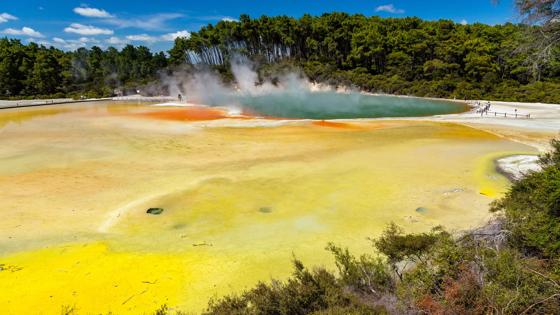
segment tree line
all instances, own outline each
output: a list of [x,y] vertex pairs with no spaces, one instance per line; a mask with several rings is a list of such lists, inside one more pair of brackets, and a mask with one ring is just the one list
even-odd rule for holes
[[471,99],[488,98],[511,100],[559,102],[560,82],[560,68],[558,47],[552,44],[549,58],[542,59],[536,64],[533,57],[540,50],[535,44],[535,35],[544,27],[509,23],[493,26],[482,24],[462,25],[449,20],[427,21],[415,17],[395,18],[366,17],[360,14],[352,15],[337,12],[318,16],[304,15],[300,19],[286,16],[252,18],[243,14],[238,22],[224,21],[204,27],[189,38],[178,38],[169,53],[171,63],[209,64],[219,68],[226,68],[232,55],[240,54],[248,56],[263,68],[268,70],[287,66],[302,69],[310,79],[337,85],[351,85],[367,91],[424,96],[467,98]]
[[188,38],[177,38],[168,53],[153,53],[147,47],[129,45],[120,50],[111,47],[105,50],[95,46],[70,52],[31,43],[25,45],[14,39],[0,39],[0,98],[13,98],[47,96],[109,96],[122,89],[134,89],[157,81],[159,72],[173,73],[186,68],[190,71],[203,66],[213,69],[227,81],[233,78],[228,65],[233,55],[244,55],[256,64],[262,80],[271,78],[283,71],[301,71],[313,81],[336,85],[353,86],[367,91],[421,96],[478,99],[490,99],[560,103],[560,52],[556,42],[545,44],[541,37],[554,38],[547,23],[536,25],[507,23],[500,25],[471,24],[463,25],[449,20],[427,21],[415,17],[399,18],[381,18],[335,12],[318,16],[305,15],[300,18],[284,16],[252,18],[243,14],[238,21],[223,21],[203,27]]
[[68,52],[34,43],[24,44],[19,40],[3,38],[0,41],[0,98],[50,97],[95,97],[110,96],[128,88],[135,89],[156,79],[158,72],[167,67],[168,59],[163,52],[153,53],[146,47],[128,45],[120,50],[112,47],[105,50],[95,46],[89,49],[83,48]]

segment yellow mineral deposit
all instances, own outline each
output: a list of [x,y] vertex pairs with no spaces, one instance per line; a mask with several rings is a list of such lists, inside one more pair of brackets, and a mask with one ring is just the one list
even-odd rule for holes
[[[494,170],[493,159],[512,153],[536,153],[531,147],[470,127],[449,123],[389,120],[268,122],[251,118],[233,119],[219,109],[171,109],[137,105],[95,103],[0,111],[0,186],[2,206],[0,225],[0,303],[3,312],[11,314],[58,313],[64,308],[74,308],[79,313],[150,313],[162,305],[189,311],[200,311],[210,298],[251,286],[259,280],[287,277],[291,270],[290,261],[294,255],[307,264],[333,267],[333,261],[324,248],[330,240],[358,252],[372,251],[366,237],[377,235],[391,220],[411,231],[422,231],[441,224],[453,230],[464,229],[483,223],[489,216],[487,204],[504,192],[509,182]],[[147,214],[146,210],[153,207],[164,209],[160,215]]]

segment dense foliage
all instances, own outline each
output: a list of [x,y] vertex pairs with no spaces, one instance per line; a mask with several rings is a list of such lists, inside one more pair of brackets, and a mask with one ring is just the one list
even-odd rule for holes
[[560,102],[560,73],[559,52],[556,45],[551,45],[551,57],[535,65],[532,57],[538,47],[531,46],[533,39],[530,30],[540,30],[540,26],[533,26],[508,24],[491,26],[482,24],[462,25],[448,20],[426,21],[412,17],[397,19],[333,13],[316,17],[305,15],[299,19],[283,16],[252,19],[246,15],[242,15],[239,22],[223,21],[203,28],[188,38],[178,38],[170,52],[170,62],[175,63],[201,63],[224,67],[234,54],[245,54],[262,65],[288,64],[301,68],[313,80],[342,85],[352,85],[371,91],[422,96],[451,97],[475,99],[482,98],[550,102]]
[[426,21],[412,17],[398,19],[332,13],[319,16],[305,15],[298,19],[285,16],[252,18],[243,14],[238,21],[223,21],[204,27],[187,38],[177,38],[168,55],[162,52],[154,54],[145,47],[126,46],[120,51],[114,48],[103,50],[97,47],[68,52],[31,43],[24,46],[19,40],[0,39],[0,98],[19,98],[27,96],[105,96],[114,94],[116,88],[133,90],[157,79],[159,70],[171,74],[179,69],[184,73],[185,65],[206,66],[213,68],[228,82],[232,77],[228,64],[232,56],[241,54],[255,61],[262,79],[273,77],[279,72],[301,70],[312,80],[336,85],[354,86],[368,91],[423,96],[477,99],[493,99],[560,103],[560,52],[555,42],[545,44],[538,36],[545,34],[547,38],[560,32],[546,33],[551,27],[507,24],[490,26],[482,24],[462,25],[448,20]]
[[354,256],[348,250],[330,244],[326,247],[334,256],[337,272],[319,268],[310,271],[295,259],[295,271],[288,280],[260,283],[252,289],[238,295],[227,296],[210,302],[205,314],[456,314],[560,314],[560,141],[552,141],[554,150],[541,158],[543,170],[529,175],[514,184],[506,196],[494,204],[493,211],[497,212],[498,219],[483,227],[458,236],[453,236],[440,227],[418,234],[406,234],[394,224],[390,224],[380,237],[371,240],[374,250],[371,255]]
[[152,54],[148,48],[142,46],[136,47],[129,45],[119,51],[113,47],[102,51],[98,46],[90,49],[81,48],[73,52],[65,52],[52,47],[48,48],[32,43],[25,45],[18,40],[0,38],[0,98],[20,98],[28,96],[62,97],[67,96],[79,96],[83,95],[91,97],[109,96],[115,94],[115,89],[134,88],[155,79],[157,72],[167,66],[167,59],[164,53]]
[[240,296],[232,296],[216,301],[211,301],[210,314],[232,315],[237,314],[318,314],[383,314],[387,313],[381,308],[377,308],[364,304],[357,296],[345,292],[344,287],[340,286],[334,275],[324,269],[307,270],[300,261],[294,260],[294,275],[285,282],[274,281],[270,284],[260,283],[253,289]]
[[510,241],[525,254],[532,255],[548,259],[560,259],[560,141],[554,140],[552,144],[554,151],[541,157],[541,165],[545,168],[540,172],[531,174],[511,188],[506,197],[494,204],[492,210],[504,212],[506,227],[511,232]]

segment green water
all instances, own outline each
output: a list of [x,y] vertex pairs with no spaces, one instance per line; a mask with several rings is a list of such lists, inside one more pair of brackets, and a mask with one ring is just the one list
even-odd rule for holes
[[260,95],[247,95],[237,96],[237,100],[240,105],[251,112],[265,116],[289,118],[322,119],[341,119],[364,118],[395,117],[411,117],[458,113],[466,111],[467,107],[465,104],[443,101],[414,98],[369,95],[358,93],[339,93],[332,91],[313,92],[302,90],[278,92]]

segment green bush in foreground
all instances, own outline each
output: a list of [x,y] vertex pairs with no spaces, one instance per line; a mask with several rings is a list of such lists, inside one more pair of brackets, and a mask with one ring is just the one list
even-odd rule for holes
[[294,263],[294,274],[285,282],[273,281],[269,284],[259,283],[252,289],[239,296],[234,295],[215,301],[211,301],[208,309],[207,314],[337,314],[382,314],[381,310],[376,309],[361,302],[358,297],[347,292],[332,273],[320,268],[311,271],[305,268],[301,262],[296,259]]
[[501,211],[505,217],[505,226],[511,233],[510,239],[511,244],[527,254],[543,258],[560,259],[560,141],[554,139],[551,143],[555,150],[541,157],[542,171],[530,174],[512,187],[505,197],[492,205],[492,211]]
[[542,171],[533,173],[514,184],[504,198],[493,204],[492,211],[499,213],[499,220],[480,229],[468,232],[460,237],[454,237],[439,226],[426,233],[406,234],[396,224],[390,224],[380,237],[371,240],[377,256],[363,255],[357,258],[346,249],[330,244],[326,247],[334,256],[337,273],[320,268],[310,271],[298,260],[294,261],[294,273],[288,280],[260,283],[254,288],[239,295],[227,296],[210,302],[205,314],[456,314],[560,314],[560,141],[553,140],[553,151],[541,157]]

